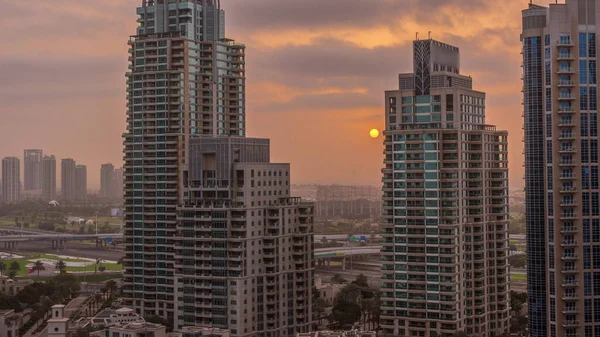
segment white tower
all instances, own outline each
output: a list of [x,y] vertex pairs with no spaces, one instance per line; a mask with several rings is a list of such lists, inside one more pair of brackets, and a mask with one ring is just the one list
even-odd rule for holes
[[48,321],[48,330],[47,337],[66,337],[68,326],[68,318],[64,317],[64,313],[65,305],[55,305],[51,307],[51,317]]

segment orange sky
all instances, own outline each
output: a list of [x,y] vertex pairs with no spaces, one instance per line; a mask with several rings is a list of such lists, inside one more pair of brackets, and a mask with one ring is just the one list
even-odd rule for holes
[[[272,161],[292,163],[293,183],[380,184],[383,154],[381,139],[372,140],[368,133],[371,128],[382,128],[384,122],[383,91],[397,88],[397,74],[412,71],[411,42],[418,30],[425,37],[430,30],[434,38],[461,47],[461,73],[474,77],[474,89],[487,92],[488,122],[509,131],[511,186],[522,187],[522,136],[520,62],[520,12],[529,1],[435,0],[220,0],[226,11],[227,35],[247,45],[247,104],[248,136],[272,138]],[[89,187],[98,188],[100,164],[110,161],[117,166],[122,162],[122,133],[125,129],[125,72],[127,68],[127,39],[135,30],[135,8],[142,0],[98,0],[90,1],[54,0],[50,1],[0,1],[0,117],[0,156],[23,156],[23,148],[40,148],[58,158],[73,157],[78,163],[88,165]]]

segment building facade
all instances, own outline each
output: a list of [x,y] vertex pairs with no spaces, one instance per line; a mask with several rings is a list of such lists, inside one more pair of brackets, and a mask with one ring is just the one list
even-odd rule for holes
[[28,191],[31,190],[37,190],[42,189],[42,181],[41,183],[42,175],[42,167],[43,151],[39,149],[28,149],[24,151],[24,190]]
[[117,194],[116,190],[117,186],[117,183],[114,165],[109,163],[101,165],[101,169],[100,176],[101,178],[100,197],[107,199],[111,199],[116,198]]
[[47,201],[51,201],[56,199],[56,158],[52,155],[50,156],[44,156],[42,163],[42,184],[41,182],[43,200]]
[[[158,1],[144,0],[137,10],[139,24],[136,35],[130,37],[130,70],[127,74],[127,131],[124,135],[124,237],[126,245],[124,276],[126,281],[123,293],[128,305],[146,315],[152,313],[175,322],[177,310],[175,306],[175,248],[174,237],[177,231],[177,206],[183,202],[185,175],[190,136],[245,135],[245,80],[244,59],[245,47],[225,38],[224,13],[217,0]],[[152,270],[142,268],[144,261],[156,267]]]
[[508,206],[507,133],[485,123],[485,93],[472,89],[472,78],[459,74],[459,48],[429,39],[414,41],[414,73],[399,75],[399,90],[386,91],[385,167],[383,171],[383,224],[381,322],[385,334],[400,336],[452,336],[461,331],[471,336],[499,336],[509,331]]
[[531,337],[552,336],[600,336],[600,287],[600,194],[598,160],[597,46],[598,28],[596,20],[600,19],[600,7],[595,0],[566,0],[566,2],[545,7],[531,4],[523,13],[522,37],[525,168],[528,271],[529,331]]
[[20,162],[19,158],[15,157],[5,157],[2,161],[2,194],[4,203],[17,203],[21,201],[21,191],[20,168]]
[[76,164],[74,160],[70,158],[66,158],[61,160],[61,195],[63,200],[70,202],[75,200],[76,192]]
[[195,325],[228,329],[232,336],[292,336],[296,333],[310,331],[312,320],[311,302],[313,282],[313,204],[290,197],[290,165],[269,163],[269,140],[239,137],[202,137],[190,141],[190,151],[188,199],[178,210],[175,262],[176,289],[177,327]]

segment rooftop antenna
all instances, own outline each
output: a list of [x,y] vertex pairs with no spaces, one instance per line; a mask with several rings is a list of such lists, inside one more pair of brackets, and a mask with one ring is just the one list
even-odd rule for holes
[[428,34],[428,38],[431,39],[432,38],[431,31],[429,31]]
[[418,38],[419,33],[417,31],[416,34],[416,40],[419,40],[419,36]]

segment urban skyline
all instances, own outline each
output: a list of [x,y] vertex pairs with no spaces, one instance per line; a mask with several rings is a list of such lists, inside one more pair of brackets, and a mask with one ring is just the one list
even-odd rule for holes
[[[488,121],[509,132],[511,143],[515,144],[510,154],[511,184],[517,188],[523,187],[520,76],[519,38],[522,2],[475,2],[474,6],[459,7],[456,1],[440,2],[386,2],[374,6],[367,3],[331,0],[326,7],[313,0],[299,4],[271,0],[249,1],[221,1],[231,20],[228,32],[249,44],[250,66],[248,80],[250,88],[248,136],[268,137],[273,139],[273,160],[289,162],[296,168],[295,183],[329,183],[378,185],[382,156],[378,149],[379,143],[367,137],[369,128],[383,129],[381,92],[393,86],[395,81],[385,76],[389,68],[398,73],[410,66],[410,61],[396,57],[410,52],[416,31],[425,39],[429,30],[434,38],[462,46],[464,71],[479,79],[479,86],[489,94]],[[120,114],[124,107],[122,73],[128,62],[123,57],[123,36],[128,36],[135,28],[137,1],[116,2],[103,0],[78,4],[76,10],[89,16],[86,27],[104,27],[96,30],[96,45],[78,35],[61,33],[80,20],[74,8],[62,7],[63,0],[55,5],[23,2],[2,2],[0,9],[9,18],[3,22],[8,28],[1,36],[14,29],[7,39],[17,38],[17,47],[3,52],[2,62],[8,71],[3,75],[13,80],[12,69],[19,70],[20,77],[30,74],[28,63],[44,71],[32,73],[36,86],[28,88],[36,93],[49,79],[62,83],[53,90],[63,96],[69,91],[81,92],[77,100],[58,101],[42,96],[20,108],[24,102],[9,95],[0,97],[5,104],[1,109],[22,110],[25,117],[35,113],[43,125],[54,126],[53,118],[73,131],[48,134],[51,129],[22,123],[20,118],[14,117],[15,128],[5,130],[0,125],[0,141],[7,145],[0,149],[0,157],[21,154],[23,148],[41,148],[36,139],[12,134],[23,125],[34,128],[31,133],[47,136],[43,150],[60,158],[73,157],[93,168],[110,161],[118,167],[121,160],[119,136],[126,130]],[[50,25],[48,20],[31,20],[53,35],[62,36],[64,47],[40,42],[33,31],[19,30],[19,17],[43,17],[48,9],[66,18]],[[441,20],[438,14],[451,10],[461,17],[466,9],[477,14],[470,21]],[[30,51],[34,47],[49,51],[53,58],[38,61]],[[90,187],[99,189],[99,172],[89,170]],[[322,170],[309,165],[314,160],[325,161],[329,158],[335,159]],[[273,10],[288,22],[261,19]],[[92,70],[89,78],[79,78],[73,67]],[[15,81],[4,93],[8,94],[21,87],[15,73]],[[283,145],[290,136],[299,141],[290,148]],[[303,22],[313,23],[318,30],[309,33]],[[318,8],[322,17],[307,13],[307,8]],[[88,113],[72,115],[66,112],[80,109]],[[308,123],[301,118],[311,115],[315,122]],[[339,11],[335,3],[344,3],[345,11]],[[90,53],[98,46],[102,46],[102,53]],[[65,48],[74,45],[86,46],[80,49]],[[554,1],[535,1],[543,6]],[[249,11],[261,16],[246,17]],[[301,132],[312,127],[316,132]],[[486,33],[487,39],[475,38]],[[53,113],[39,113],[39,108]],[[271,122],[281,127],[269,128]],[[425,11],[434,14],[423,18]],[[306,71],[306,64],[315,64]]]

